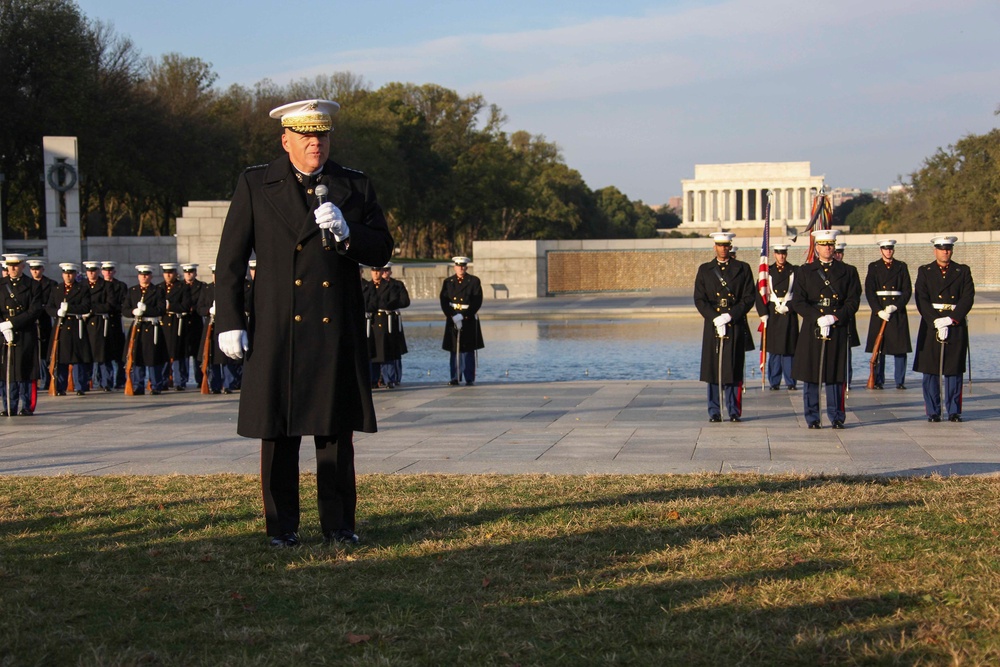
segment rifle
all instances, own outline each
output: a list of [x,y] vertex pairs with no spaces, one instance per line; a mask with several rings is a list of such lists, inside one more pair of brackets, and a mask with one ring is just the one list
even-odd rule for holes
[[888,320],[883,320],[882,324],[873,347],[872,355],[869,362],[870,368],[870,373],[867,384],[867,389],[872,390],[875,386],[876,367],[878,359],[878,356],[881,352],[881,348],[886,327]]
[[134,388],[131,373],[133,365],[133,357],[135,340],[139,322],[137,318],[133,323],[128,345],[127,352],[125,370],[126,379],[124,391],[125,396],[134,396]]
[[210,317],[206,330],[205,344],[203,350],[203,357],[201,370],[203,376],[200,390],[202,394],[209,394],[210,392],[208,371],[211,353],[212,353],[212,338],[214,321],[214,317]]
[[59,342],[63,318],[59,316],[53,334],[53,339],[51,356],[49,368],[50,376],[50,384],[48,392],[50,396],[57,396],[57,376],[58,354]]

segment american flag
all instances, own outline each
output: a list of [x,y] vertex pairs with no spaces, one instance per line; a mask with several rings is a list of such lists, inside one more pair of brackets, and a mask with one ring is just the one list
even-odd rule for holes
[[[771,208],[773,193],[769,192],[765,210],[765,221],[758,272],[757,289],[766,308],[768,303],[769,287],[768,277],[770,272],[768,264],[769,256],[770,224]],[[766,334],[764,321],[761,321],[758,330],[762,335],[759,364],[763,382],[766,357],[766,348],[764,342]]]

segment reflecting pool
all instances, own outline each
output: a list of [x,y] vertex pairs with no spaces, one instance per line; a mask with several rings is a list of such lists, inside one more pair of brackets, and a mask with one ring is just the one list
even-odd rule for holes
[[[694,315],[642,320],[518,321],[489,320],[481,322],[486,348],[480,351],[477,379],[486,382],[542,382],[588,380],[698,380],[700,365],[702,320]],[[407,383],[448,382],[448,355],[441,348],[444,327],[442,322],[413,322],[404,324],[409,352],[403,358],[403,381]],[[1000,378],[1000,316],[993,314],[974,315],[970,318],[973,380]],[[854,386],[866,383],[868,376],[868,356],[863,351],[867,328],[867,316],[859,327],[863,345],[853,349]],[[760,351],[747,352],[747,377],[750,384],[761,382],[757,365]],[[919,375],[910,371],[906,384],[919,387]],[[910,327],[914,345],[919,318],[911,317]],[[759,343],[759,334],[754,332],[755,342]],[[912,368],[912,353],[907,359]],[[887,370],[891,376],[891,359]]]

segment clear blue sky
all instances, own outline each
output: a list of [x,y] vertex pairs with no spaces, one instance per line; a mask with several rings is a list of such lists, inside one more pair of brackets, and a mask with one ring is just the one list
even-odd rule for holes
[[1000,125],[1000,7],[998,0],[840,0],[822,3],[799,0],[644,1],[544,0],[465,1],[369,0],[306,3],[248,0],[238,3],[183,0],[80,0],[85,16],[109,22],[149,57],[173,51],[211,62],[222,88],[234,83],[249,85],[267,77],[280,84],[321,73],[351,71],[376,88],[390,81],[439,84],[464,94],[479,93],[508,114],[507,131],[526,130],[558,143],[569,166],[579,170],[592,189],[614,184],[632,198],[656,205],[681,192],[680,179],[693,177],[695,163],[778,161],[811,161],[813,174],[824,174],[830,187],[886,188],[920,167],[925,158],[970,133],[984,133]]

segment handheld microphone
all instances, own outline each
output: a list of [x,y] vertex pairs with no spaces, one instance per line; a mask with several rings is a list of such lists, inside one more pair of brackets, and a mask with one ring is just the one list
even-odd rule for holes
[[[329,189],[325,184],[320,183],[316,186],[314,191],[319,205],[326,203]],[[331,246],[331,235],[329,229],[321,229],[321,239],[322,245],[325,250],[329,250]]]

